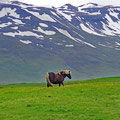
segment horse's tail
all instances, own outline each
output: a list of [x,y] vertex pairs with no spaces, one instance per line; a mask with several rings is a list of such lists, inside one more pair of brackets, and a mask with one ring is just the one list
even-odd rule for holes
[[49,77],[49,73],[46,73],[46,75],[47,87],[53,87],[51,84]]

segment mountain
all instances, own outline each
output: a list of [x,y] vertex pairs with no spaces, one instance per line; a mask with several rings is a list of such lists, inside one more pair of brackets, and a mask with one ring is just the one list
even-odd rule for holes
[[94,3],[90,3],[78,6],[77,7],[70,4],[66,4],[63,6],[57,8],[55,7],[40,7],[19,2],[20,1],[1,1],[0,4],[0,67],[1,65],[0,74],[0,84],[20,83],[39,82],[45,82],[45,76],[46,72],[51,71],[57,72],[64,69],[70,69],[72,72],[72,80],[89,79],[98,77],[115,76],[119,76],[120,66],[120,28],[120,7],[116,6],[101,6]]

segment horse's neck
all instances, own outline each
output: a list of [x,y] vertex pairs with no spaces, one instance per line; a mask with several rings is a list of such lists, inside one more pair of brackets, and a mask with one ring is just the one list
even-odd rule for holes
[[58,73],[58,75],[63,77],[64,79],[66,76],[67,75],[63,75]]

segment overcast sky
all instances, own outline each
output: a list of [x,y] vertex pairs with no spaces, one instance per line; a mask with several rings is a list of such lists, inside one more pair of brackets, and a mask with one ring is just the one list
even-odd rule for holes
[[73,5],[78,6],[82,4],[92,2],[93,3],[97,3],[101,5],[115,5],[120,6],[120,0],[18,0],[25,3],[32,4],[39,6],[52,6],[59,7],[67,3],[69,3]]

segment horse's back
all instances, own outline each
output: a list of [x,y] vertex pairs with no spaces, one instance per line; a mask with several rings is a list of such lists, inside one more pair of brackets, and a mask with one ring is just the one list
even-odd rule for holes
[[55,79],[55,74],[52,72],[47,73],[49,74],[49,77],[50,81]]
[[60,76],[59,75],[52,72],[47,73],[49,74],[49,79],[51,83],[56,84],[62,81],[59,81]]
[[47,73],[49,74],[49,78],[50,82],[54,83],[52,84],[57,84],[62,82],[64,80],[63,76],[56,74],[52,72]]

